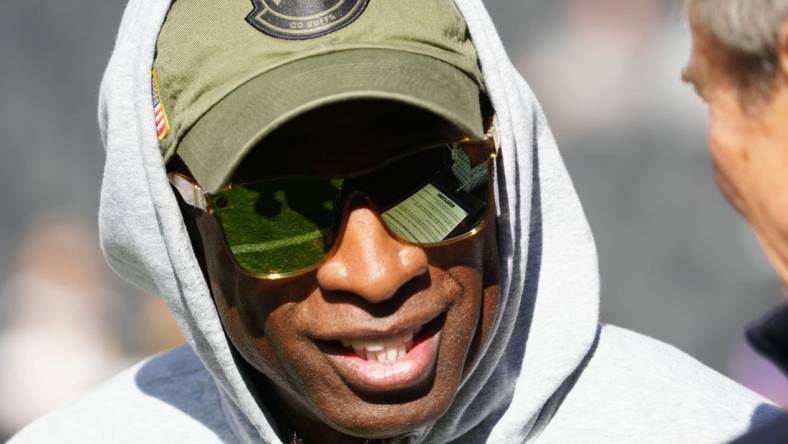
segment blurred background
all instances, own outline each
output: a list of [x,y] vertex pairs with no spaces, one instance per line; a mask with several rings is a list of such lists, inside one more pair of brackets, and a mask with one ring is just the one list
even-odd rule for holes
[[[748,227],[727,205],[716,189],[705,143],[705,108],[678,78],[690,46],[678,0],[485,0],[510,56],[540,98],[588,216],[599,249],[602,284],[602,319],[672,343],[710,366],[783,405],[788,405],[788,387],[777,370],[754,354],[743,342],[742,332],[748,322],[780,302],[781,289]],[[104,263],[98,245],[96,221],[104,153],[97,134],[96,109],[99,80],[110,53],[125,1],[87,0],[76,2],[13,0],[0,3],[0,189],[5,190],[0,219],[0,441],[44,412],[76,396],[118,370],[147,355],[183,342],[161,301],[118,280]]]

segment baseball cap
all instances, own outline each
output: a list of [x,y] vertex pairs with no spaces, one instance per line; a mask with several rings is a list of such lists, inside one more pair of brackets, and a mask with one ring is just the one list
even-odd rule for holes
[[408,105],[438,116],[469,137],[483,138],[480,98],[483,84],[477,57],[467,26],[452,0],[229,0],[214,2],[200,0],[178,0],[173,3],[158,36],[152,79],[156,127],[165,162],[177,153],[199,184],[212,193],[221,189],[247,154],[263,139],[292,119],[327,105],[358,100],[381,99]]

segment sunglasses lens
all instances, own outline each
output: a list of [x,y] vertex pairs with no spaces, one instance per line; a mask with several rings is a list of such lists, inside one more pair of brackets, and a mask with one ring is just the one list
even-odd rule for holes
[[222,225],[227,242],[235,258],[243,268],[258,274],[278,274],[287,273],[310,267],[320,262],[330,248],[333,241],[335,213],[334,205],[342,185],[342,180],[273,180],[232,187],[211,197],[214,214]]
[[422,244],[432,244],[461,237],[480,225],[484,218],[488,197],[489,153],[476,146],[458,144],[429,149],[404,158],[366,177],[347,181],[346,188],[361,190],[372,196],[381,213],[381,217],[391,231],[407,241]]

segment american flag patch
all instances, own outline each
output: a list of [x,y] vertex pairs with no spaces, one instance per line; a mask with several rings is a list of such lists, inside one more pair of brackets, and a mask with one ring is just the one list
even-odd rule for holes
[[165,138],[169,130],[169,125],[167,116],[160,98],[159,88],[157,76],[155,70],[151,70],[151,82],[152,96],[154,115],[154,120],[156,127],[157,136],[160,141]]

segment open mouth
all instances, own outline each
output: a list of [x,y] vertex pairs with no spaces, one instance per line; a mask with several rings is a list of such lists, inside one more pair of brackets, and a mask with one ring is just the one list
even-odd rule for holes
[[381,391],[410,387],[426,379],[434,367],[440,340],[440,333],[446,318],[445,312],[420,327],[394,335],[363,338],[343,338],[331,341],[316,340],[319,347],[329,358],[338,372],[349,384],[366,390]]

